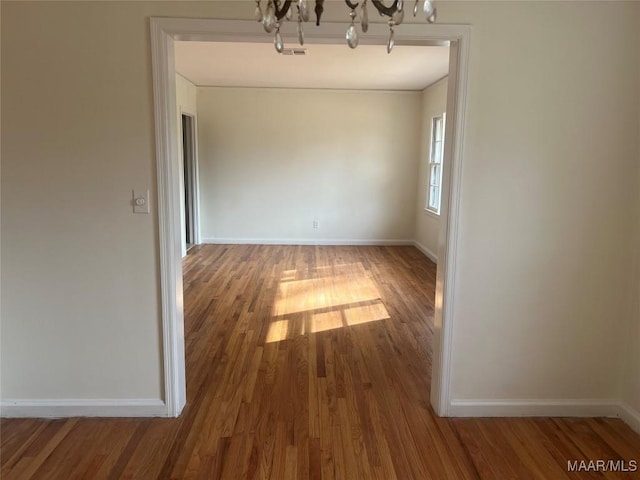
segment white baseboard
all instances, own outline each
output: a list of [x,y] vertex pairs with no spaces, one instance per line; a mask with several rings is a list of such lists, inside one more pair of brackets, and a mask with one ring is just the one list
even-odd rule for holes
[[241,244],[264,245],[307,245],[364,246],[412,246],[416,244],[413,240],[395,239],[295,239],[275,239],[253,238],[203,238],[203,244]]
[[0,401],[0,416],[4,417],[33,418],[89,417],[167,417],[167,408],[164,402],[158,399],[76,399],[54,400],[15,400]]
[[613,399],[598,399],[538,400],[534,399],[526,400],[507,399],[487,400],[467,400],[455,399],[450,402],[448,416],[455,417],[616,417],[621,419],[635,431],[640,434],[640,412],[632,408],[628,403]]
[[626,423],[635,431],[640,434],[640,412],[631,407],[632,406],[625,402],[619,402],[619,410],[618,417],[622,419]]
[[436,264],[438,263],[438,259],[436,254],[429,249],[428,248],[417,241],[413,241],[413,245],[432,261]]
[[620,412],[620,401],[612,399],[521,399],[469,400],[455,399],[450,401],[448,412],[449,416],[456,417],[526,417],[530,416],[553,417],[618,417]]

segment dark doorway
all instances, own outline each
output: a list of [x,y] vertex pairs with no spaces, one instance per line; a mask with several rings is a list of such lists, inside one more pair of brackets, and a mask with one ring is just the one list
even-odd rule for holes
[[184,233],[187,250],[193,246],[196,242],[196,237],[195,233],[196,229],[195,215],[196,203],[196,191],[197,187],[196,182],[195,159],[195,118],[187,114],[181,114],[182,132],[183,158],[184,192],[184,201],[185,209],[184,213],[185,223],[185,229]]

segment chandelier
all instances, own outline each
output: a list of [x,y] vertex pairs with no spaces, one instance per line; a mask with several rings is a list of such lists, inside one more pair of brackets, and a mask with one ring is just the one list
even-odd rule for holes
[[[274,44],[278,53],[283,53],[284,45],[280,30],[283,21],[289,21],[293,19],[295,5],[297,20],[297,31],[299,44],[304,46],[304,38],[303,23],[309,21],[310,14],[307,0],[266,0],[265,8],[262,7],[262,0],[256,0],[255,19],[262,24],[267,33],[272,33],[275,29]],[[355,25],[358,18],[362,32],[367,33],[369,24],[367,4],[368,0],[364,0],[360,3],[354,3],[350,0],[344,0],[350,10],[349,14],[351,21],[345,36],[348,46],[354,50],[359,44],[359,36]],[[404,0],[395,0],[391,6],[386,6],[382,0],[371,0],[371,2],[380,15],[387,17],[390,31],[386,50],[390,54],[395,44],[394,33],[394,27],[403,23],[405,13]],[[436,9],[433,4],[432,0],[415,0],[413,8],[413,17],[418,14],[420,1],[422,1],[422,10],[428,23],[434,23],[436,19]],[[319,26],[324,7],[324,0],[315,0],[316,25]]]

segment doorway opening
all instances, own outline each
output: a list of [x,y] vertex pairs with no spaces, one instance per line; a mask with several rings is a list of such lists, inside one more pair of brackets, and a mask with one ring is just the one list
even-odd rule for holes
[[183,180],[184,190],[183,194],[184,210],[184,222],[183,241],[185,245],[186,252],[198,242],[196,234],[197,229],[196,226],[197,210],[198,206],[197,197],[198,188],[196,162],[196,149],[195,118],[193,115],[182,113],[181,118],[182,140],[182,148]]
[[[174,41],[179,40],[269,43],[271,41],[256,31],[255,22],[241,21],[152,18],[151,27],[155,101],[161,282],[165,378],[165,399],[168,416],[178,416],[186,402],[185,359],[182,275],[182,257],[179,250],[180,240],[180,170],[171,159],[178,158],[178,116],[175,109],[175,74]],[[441,228],[438,244],[438,265],[436,281],[431,392],[431,404],[438,415],[447,416],[450,405],[449,390],[453,324],[453,303],[455,283],[455,262],[457,254],[457,230],[461,176],[461,166],[470,28],[458,25],[424,25],[409,24],[396,33],[396,45],[441,45],[450,47],[446,130],[442,178]],[[307,43],[343,44],[345,23],[325,23],[322,34],[307,35]],[[370,25],[369,36],[360,43],[385,45],[388,33],[385,24]]]

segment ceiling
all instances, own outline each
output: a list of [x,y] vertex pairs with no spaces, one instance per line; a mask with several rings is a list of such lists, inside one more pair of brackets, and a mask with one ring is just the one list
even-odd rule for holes
[[[305,45],[307,56],[279,55],[271,43],[244,43],[176,41],[175,46],[175,63],[177,72],[198,86],[216,86],[377,90],[422,90],[448,74],[449,47],[436,46],[396,46],[390,55],[386,53],[386,47],[382,45],[360,45],[355,51],[344,45],[333,45],[321,44]],[[286,45],[297,48],[298,44]]]

